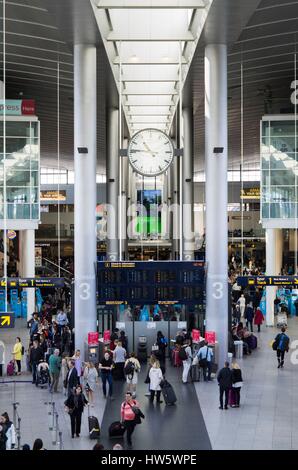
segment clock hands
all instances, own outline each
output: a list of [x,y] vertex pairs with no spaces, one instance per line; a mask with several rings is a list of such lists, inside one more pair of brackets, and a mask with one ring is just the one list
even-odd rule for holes
[[146,149],[145,153],[149,153],[153,156],[151,157],[155,157],[157,153],[152,151],[146,143],[146,142],[143,141],[143,144],[147,150]]

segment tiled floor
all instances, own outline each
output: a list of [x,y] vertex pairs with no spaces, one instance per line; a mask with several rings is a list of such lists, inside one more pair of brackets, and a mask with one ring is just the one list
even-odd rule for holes
[[[250,357],[246,357],[239,362],[243,371],[244,385],[241,392],[241,408],[224,411],[218,410],[218,387],[216,381],[209,383],[194,383],[210,439],[213,449],[298,449],[298,365],[292,364],[289,353],[286,358],[286,364],[283,370],[277,369],[276,357],[270,346],[270,341],[277,333],[277,329],[263,327],[263,331],[258,336],[258,348]],[[31,383],[9,384],[1,383],[0,377],[0,412],[8,411],[12,417],[12,403],[14,399],[14,386],[16,393],[16,401],[21,402],[18,409],[22,422],[21,444],[27,443],[31,445],[36,437],[42,437],[46,449],[53,449],[52,437],[49,426],[48,406],[44,403],[50,400],[50,394],[45,390],[36,389]],[[94,443],[88,439],[87,418],[87,411],[83,417],[82,432],[80,438],[71,439],[69,416],[65,413],[63,404],[65,399],[61,393],[54,394],[54,399],[59,416],[59,422],[63,435],[63,449],[91,449]],[[5,340],[8,349],[6,357],[6,363],[9,358],[15,336],[20,335],[24,339],[26,332],[19,323],[15,330],[7,330],[5,334]],[[105,401],[102,396],[101,388],[98,387],[94,412],[101,423],[105,407]],[[288,331],[292,341],[298,338],[298,319],[289,320],[289,327]],[[20,379],[30,381],[31,375],[24,375]],[[4,336],[1,332],[0,339],[4,340]]]
[[[298,381],[298,365],[292,364],[290,358],[291,352],[286,355],[285,369],[277,369],[276,353],[270,348],[270,342],[279,331],[275,328],[262,327],[263,331],[259,334],[255,333],[258,337],[258,349],[253,352],[251,356],[244,356],[243,360],[238,361],[243,373],[244,385],[241,391],[241,406],[238,410],[231,408],[227,411],[218,410],[219,402],[217,381],[210,383],[196,383],[195,386],[213,449],[262,449],[266,450],[285,449],[298,449],[298,401],[297,397]],[[288,333],[292,341],[298,338],[298,319],[289,319]]]

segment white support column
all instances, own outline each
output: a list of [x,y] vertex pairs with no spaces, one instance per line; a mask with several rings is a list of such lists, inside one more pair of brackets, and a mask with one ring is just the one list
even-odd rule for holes
[[[266,229],[266,275],[271,276],[276,276],[281,274],[283,251],[283,234],[282,229]],[[274,300],[276,296],[277,287],[266,287],[266,326],[274,326]]]
[[[28,278],[35,278],[35,230],[31,229],[29,230],[24,230],[19,232],[20,238],[20,242],[21,272],[21,277]],[[35,289],[31,288],[26,289],[27,293],[27,321],[32,318],[32,313],[35,312]]]
[[120,162],[119,157],[118,131],[119,127],[119,114],[118,109],[110,108],[108,111],[108,122],[107,145],[107,181],[106,185],[108,210],[107,211],[107,259],[111,261],[119,260],[119,250],[118,227],[119,213],[118,215],[119,201],[119,166]]
[[172,225],[171,229],[172,241],[172,259],[174,260],[179,259],[179,209],[179,178],[178,173],[179,157],[175,156],[171,168],[171,190],[172,194],[171,205],[172,208],[171,213],[171,221]]
[[[127,228],[127,210],[128,200],[127,202],[128,194],[128,188],[129,166],[128,157],[122,157],[122,192],[121,196],[122,200],[121,204],[122,212],[122,218],[121,216],[122,226],[121,232],[122,238],[122,260],[127,260],[128,251]],[[124,139],[123,144],[123,149],[127,149],[128,142],[127,139]]]
[[[228,136],[227,109],[227,46],[222,44],[206,45],[205,54],[205,154],[206,176],[206,251],[207,273],[206,322],[206,330],[215,331],[219,346],[219,367],[222,367],[227,358],[228,346],[228,227],[227,204],[228,187],[227,182]],[[223,149],[222,153],[215,153],[214,149],[219,147]]]
[[[97,317],[96,306],[96,182],[96,166],[97,152],[96,137],[97,133],[96,126],[96,109],[97,97],[96,76],[97,60],[96,47],[91,45],[74,45],[74,150],[75,172],[75,270],[75,347],[83,352],[88,332],[96,331],[96,321]],[[88,153],[79,153],[78,148],[87,148]]]
[[182,181],[183,201],[183,210],[182,215],[183,219],[182,223],[183,229],[183,259],[189,261],[194,259],[194,220],[193,203],[194,199],[193,178],[194,169],[193,168],[193,108],[183,108],[184,142],[184,153],[182,159]]

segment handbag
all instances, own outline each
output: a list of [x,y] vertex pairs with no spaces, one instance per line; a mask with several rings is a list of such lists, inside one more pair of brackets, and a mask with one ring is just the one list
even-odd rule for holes
[[135,416],[134,420],[135,424],[141,424],[141,418],[144,419],[145,417],[145,416],[140,409],[136,406],[131,405],[129,404],[132,410],[135,415]]

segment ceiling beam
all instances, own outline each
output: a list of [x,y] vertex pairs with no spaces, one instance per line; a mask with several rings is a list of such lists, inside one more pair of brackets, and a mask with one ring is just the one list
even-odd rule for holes
[[142,35],[138,34],[137,35],[132,32],[129,36],[125,36],[116,32],[110,32],[107,37],[106,40],[110,42],[190,42],[196,39],[190,31],[187,31],[179,36],[174,34],[172,35],[161,35],[158,37],[151,37],[147,34]]
[[[123,77],[122,82],[127,83],[175,83],[180,80],[179,79],[177,76],[177,78],[169,79],[151,79],[153,80],[145,79],[128,79],[124,78]],[[70,73],[72,72],[67,72]]]
[[156,92],[151,93],[147,92],[138,92],[140,93],[134,92],[130,93],[125,91],[121,94],[123,95],[130,96],[169,96],[178,95],[178,93],[173,91],[174,92],[162,93],[154,93]]
[[[122,66],[132,66],[136,65],[145,66],[150,66],[171,65],[180,66],[179,61],[175,61],[175,60],[170,59],[168,60],[154,60],[150,61],[146,60],[140,60],[136,61],[130,60],[122,60],[121,63]],[[118,56],[114,59],[113,64],[116,65],[120,65],[120,60]],[[188,63],[184,56],[183,58],[182,56],[182,64],[185,65]]]
[[204,9],[205,5],[203,0],[140,0],[99,0],[97,6],[98,9]]

